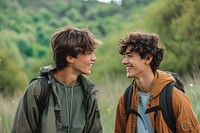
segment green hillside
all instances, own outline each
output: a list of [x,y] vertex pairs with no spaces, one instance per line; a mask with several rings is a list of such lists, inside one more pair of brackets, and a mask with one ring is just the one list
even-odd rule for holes
[[75,26],[81,28],[87,28],[93,32],[97,38],[103,41],[104,44],[97,49],[96,53],[97,59],[91,77],[94,82],[97,83],[103,82],[106,76],[111,75],[124,75],[124,69],[121,63],[122,58],[117,52],[118,41],[125,33],[132,31],[140,31],[155,32],[160,35],[161,43],[165,45],[166,49],[166,55],[160,69],[164,69],[174,71],[181,75],[188,74],[192,74],[195,70],[200,68],[200,48],[198,45],[200,41],[200,18],[199,13],[200,1],[196,0],[191,1],[173,0],[122,0],[122,4],[119,5],[114,2],[108,4],[99,2],[95,0],[82,1],[78,0],[0,0],[0,70],[0,91],[11,95],[16,90],[23,90],[31,78],[37,75],[40,67],[52,63],[51,50],[49,41],[51,36],[59,27],[67,26]]

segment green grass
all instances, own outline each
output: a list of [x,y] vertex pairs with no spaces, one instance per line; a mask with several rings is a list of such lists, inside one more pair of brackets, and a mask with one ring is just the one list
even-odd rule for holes
[[[113,132],[114,128],[115,115],[117,103],[120,96],[126,88],[131,82],[131,80],[126,78],[125,75],[123,76],[106,76],[105,78],[106,82],[97,85],[98,91],[99,89],[98,95],[99,105],[101,112],[101,119],[104,133],[109,133]],[[11,129],[12,124],[14,115],[19,98],[22,94],[23,93],[19,93],[11,97],[4,97],[0,95],[0,106],[1,104],[0,112],[0,133],[9,133]],[[200,122],[200,77],[194,76],[194,79],[190,76],[184,76],[187,78],[184,78],[184,82],[186,93],[189,97],[193,104],[193,107],[196,114]]]
[[193,108],[196,114],[199,121],[200,123],[200,74],[199,76],[200,72],[197,72],[197,73],[192,76],[193,77],[189,76],[185,76],[187,77],[184,81],[185,85],[184,83],[186,93],[189,97],[192,102],[193,106]]

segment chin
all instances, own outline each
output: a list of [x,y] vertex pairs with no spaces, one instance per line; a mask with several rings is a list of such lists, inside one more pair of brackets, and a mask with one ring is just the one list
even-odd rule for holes
[[128,78],[132,78],[134,77],[128,74],[126,75]]
[[92,73],[85,73],[86,75],[90,75]]
[[88,72],[84,72],[84,74],[89,75],[91,74],[91,71],[86,71]]
[[130,75],[127,74],[126,77],[130,78]]

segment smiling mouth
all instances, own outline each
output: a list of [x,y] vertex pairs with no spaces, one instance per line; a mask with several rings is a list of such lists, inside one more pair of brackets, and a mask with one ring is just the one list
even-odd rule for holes
[[126,71],[128,72],[132,67],[126,67]]
[[88,65],[90,69],[91,68],[93,67],[93,63],[91,63]]

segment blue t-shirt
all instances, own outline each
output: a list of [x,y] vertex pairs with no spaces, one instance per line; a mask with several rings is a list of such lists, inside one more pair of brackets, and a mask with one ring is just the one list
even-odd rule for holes
[[139,104],[138,109],[138,113],[141,115],[142,119],[138,116],[137,119],[137,124],[136,133],[153,133],[153,129],[151,124],[149,114],[147,114],[149,113],[145,114],[146,108],[146,104],[148,101],[150,94],[151,93],[145,93],[141,92],[138,88],[138,91],[140,94]]

